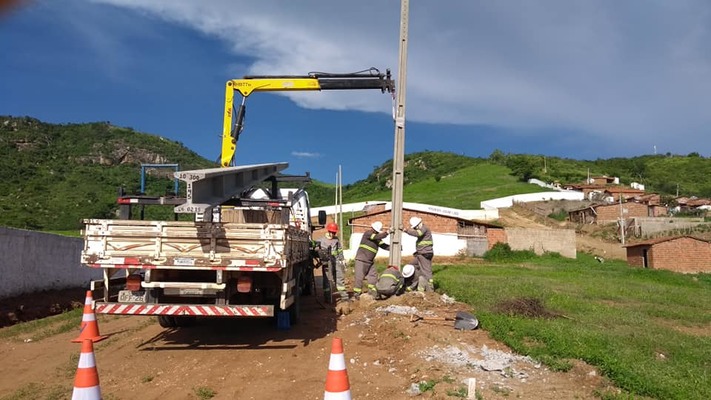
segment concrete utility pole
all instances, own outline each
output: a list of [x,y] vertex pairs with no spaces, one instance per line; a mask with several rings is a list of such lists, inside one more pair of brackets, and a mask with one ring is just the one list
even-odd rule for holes
[[625,243],[625,234],[626,220],[625,222],[622,193],[619,194],[620,214],[620,223],[621,239],[621,243],[624,247]]
[[343,245],[343,234],[344,230],[343,221],[343,211],[342,204],[343,206],[342,191],[342,170],[341,165],[339,165],[338,172],[337,192],[338,194],[338,210],[339,238],[342,247]]
[[405,118],[406,81],[407,55],[409,0],[401,0],[400,36],[399,51],[399,59],[397,93],[395,116],[395,122],[392,193],[392,215],[389,260],[389,265],[401,266],[402,246],[401,242],[403,225],[402,216],[404,169]]

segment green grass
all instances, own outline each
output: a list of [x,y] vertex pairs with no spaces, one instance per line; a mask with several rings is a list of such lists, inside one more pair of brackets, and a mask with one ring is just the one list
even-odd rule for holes
[[[518,181],[507,167],[486,163],[479,164],[454,171],[450,174],[439,179],[431,178],[404,186],[404,201],[429,204],[462,209],[479,209],[481,201],[518,194],[546,191],[538,186]],[[391,190],[376,191],[355,196],[350,196],[348,192],[344,191],[344,202],[353,202],[369,200],[380,200],[391,201]],[[446,192],[446,196],[441,195]]]
[[49,233],[59,235],[71,237],[81,237],[81,231],[79,230],[58,230],[54,231],[50,230],[51,231],[44,231],[45,233]]
[[11,394],[0,397],[0,400],[60,400],[69,399],[71,394],[72,388],[69,384],[64,386],[56,385],[49,386],[42,383],[29,383],[17,389]]
[[79,331],[83,310],[81,307],[54,316],[21,323],[0,330],[0,338],[10,338],[19,340],[30,339],[34,341],[38,341],[51,336],[73,330]]
[[194,388],[194,392],[199,399],[203,400],[207,400],[213,398],[217,393],[216,391],[208,387],[202,386]]
[[[435,279],[441,290],[471,305],[483,328],[521,354],[529,355],[549,365],[552,369],[564,371],[571,366],[569,360],[579,359],[597,367],[619,387],[630,394],[662,399],[706,399],[711,397],[711,275],[682,275],[669,272],[630,268],[623,262],[608,261],[602,265],[589,256],[581,253],[576,261],[550,255],[525,261],[471,266],[445,266],[436,268]],[[556,318],[528,318],[498,311],[500,303],[521,298],[539,299],[547,310],[560,316]]]

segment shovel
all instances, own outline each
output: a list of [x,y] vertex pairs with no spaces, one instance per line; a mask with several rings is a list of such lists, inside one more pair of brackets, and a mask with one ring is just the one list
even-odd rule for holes
[[473,315],[469,313],[462,311],[458,311],[455,317],[423,316],[411,314],[410,321],[415,322],[420,320],[427,321],[454,321],[454,328],[458,330],[473,330],[478,328],[479,323],[477,318]]

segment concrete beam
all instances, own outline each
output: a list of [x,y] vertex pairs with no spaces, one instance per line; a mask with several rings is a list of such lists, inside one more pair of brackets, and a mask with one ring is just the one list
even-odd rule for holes
[[276,174],[288,167],[288,163],[272,163],[268,164],[261,164],[222,168],[203,169],[187,171],[179,171],[174,173],[176,178],[187,183],[187,198],[185,203],[175,207],[175,213],[207,213],[214,207],[221,204],[234,196]]

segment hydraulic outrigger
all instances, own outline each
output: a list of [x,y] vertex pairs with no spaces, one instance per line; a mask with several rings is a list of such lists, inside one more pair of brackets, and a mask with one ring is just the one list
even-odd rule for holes
[[[384,74],[374,67],[361,72],[341,74],[314,72],[304,76],[246,76],[240,79],[227,80],[225,92],[225,103],[223,127],[221,157],[220,163],[221,167],[228,167],[232,165],[236,149],[236,145],[242,130],[245,114],[245,105],[247,97],[254,92],[285,91],[353,90],[358,89],[379,89],[383,92],[394,93],[395,88],[389,68]],[[241,94],[242,100],[236,112],[236,120],[233,126],[234,102],[234,96],[235,90]]]

